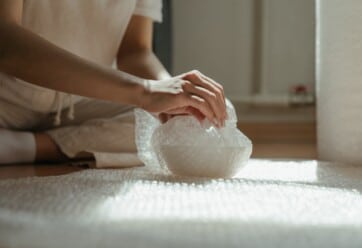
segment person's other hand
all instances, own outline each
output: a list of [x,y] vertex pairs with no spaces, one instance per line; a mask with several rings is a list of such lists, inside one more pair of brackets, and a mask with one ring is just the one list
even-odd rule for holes
[[221,85],[198,71],[193,71],[165,80],[147,80],[146,94],[142,102],[142,107],[147,111],[160,114],[161,121],[167,121],[167,119],[175,115],[190,114],[201,120],[205,117],[217,126],[224,126],[225,120],[227,118],[224,91]]

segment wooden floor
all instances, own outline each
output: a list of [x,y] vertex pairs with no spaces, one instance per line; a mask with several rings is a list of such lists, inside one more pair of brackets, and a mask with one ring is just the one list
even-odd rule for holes
[[253,152],[252,157],[257,158],[277,158],[286,159],[290,158],[297,159],[317,159],[316,142],[316,112],[314,106],[293,106],[295,107],[270,105],[269,106],[244,104],[234,103],[239,121],[238,126],[241,131],[253,141]]
[[316,142],[316,125],[314,122],[298,123],[294,122],[288,123],[289,122],[273,123],[254,123],[249,122],[245,123],[239,123],[238,126],[241,131],[253,141],[253,151],[252,158],[277,158],[286,159],[290,158],[305,159],[317,159]]
[[307,105],[301,106],[296,106],[260,105],[242,104],[234,103],[239,121],[238,125],[239,129],[251,139],[253,143],[253,152],[252,157],[257,158],[277,158],[286,159],[290,158],[297,159],[317,159],[316,142],[316,111],[314,106]]

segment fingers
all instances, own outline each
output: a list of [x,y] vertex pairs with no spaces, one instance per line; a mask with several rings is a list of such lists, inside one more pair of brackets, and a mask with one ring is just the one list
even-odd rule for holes
[[212,79],[208,77],[201,73],[200,72],[201,77],[206,80],[208,81],[217,87],[222,93],[223,97],[223,101],[224,101],[226,107],[226,100],[225,100],[226,98],[224,92],[223,86]]
[[200,87],[197,86],[191,83],[186,81],[183,86],[183,89],[187,92],[193,95],[197,96],[206,100],[212,110],[214,114],[214,115],[213,119],[217,119],[218,123],[214,123],[218,126],[223,126],[223,120],[224,122],[223,115],[223,104],[220,104],[219,100],[217,98],[216,94],[204,88]]
[[219,126],[219,124],[215,122],[214,116],[215,116],[213,111],[209,104],[206,101],[206,100],[198,96],[186,93],[185,93],[181,95],[183,97],[181,97],[184,106],[192,107],[196,109],[212,123],[214,123],[215,126]]
[[201,123],[205,118],[205,117],[200,111],[195,108],[191,107],[187,107],[187,112],[192,115]]
[[227,118],[226,107],[224,92],[222,86],[211,79],[207,77],[196,71],[191,72],[183,75],[183,79],[187,80],[195,86],[193,87],[188,83],[184,83],[183,88],[187,91],[198,96],[204,98],[208,102],[215,112],[215,116],[221,125],[223,126],[226,118]]
[[224,106],[224,119],[227,119],[226,102],[225,98],[226,99],[224,91],[223,86],[212,79],[206,76],[200,72],[198,72],[201,78],[207,81],[212,87],[216,87],[219,91],[221,94],[222,101]]
[[206,118],[217,127],[224,126],[226,117],[227,118],[224,91],[221,85],[197,71],[193,71],[165,81],[150,81],[147,93],[144,97],[145,98],[143,108],[150,112],[159,113],[166,113],[166,115],[159,115],[161,122],[165,122],[173,116],[175,110],[180,112],[175,114],[190,114],[197,118],[200,121]]

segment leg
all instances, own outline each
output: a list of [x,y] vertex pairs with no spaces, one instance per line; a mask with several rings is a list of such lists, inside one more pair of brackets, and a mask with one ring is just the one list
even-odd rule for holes
[[[40,132],[38,133],[34,133],[36,146],[36,152],[35,161],[38,162],[61,162],[68,161],[71,159],[65,155],[61,150],[54,140],[50,137],[50,135],[44,132]],[[82,152],[78,154],[77,153],[76,159],[89,159],[93,158],[93,154],[86,152]]]
[[36,152],[35,160],[36,162],[55,161],[59,161],[59,162],[68,160],[67,159],[67,158],[61,151],[54,141],[51,138],[48,134],[44,133],[35,133]]
[[[75,121],[68,121],[66,117],[63,119],[66,126],[58,128],[52,126],[52,115],[46,115],[27,110],[5,102],[0,103],[7,106],[0,110],[0,128],[3,127],[14,141],[18,148],[10,147],[8,141],[5,141],[4,136],[0,134],[0,164],[9,163],[27,163],[46,161],[59,162],[67,160],[71,158],[90,158],[95,157],[97,161],[97,165],[103,164],[105,166],[132,166],[141,164],[137,157],[137,151],[134,138],[134,124],[133,115],[131,108],[116,104],[88,99],[76,104],[77,113]],[[33,155],[23,159],[22,155],[27,154],[23,151],[25,147],[32,148]],[[4,128],[10,128],[20,130],[38,130],[38,133],[10,131]],[[33,146],[26,146],[23,137],[28,137],[28,140],[33,140]],[[10,154],[11,156],[5,160],[1,152],[5,154]],[[1,145],[8,149],[1,149]]]
[[[69,158],[63,154],[59,148],[49,135],[45,133],[36,133],[20,131],[16,131],[5,129],[0,129],[0,164],[30,163],[37,162],[63,162],[69,160]],[[91,159],[91,154],[80,154]]]
[[[28,163],[32,163],[35,161],[36,153],[36,141],[33,133],[24,130],[30,130],[43,118],[43,114],[29,110],[1,98],[0,96],[0,164]],[[0,85],[0,90],[1,94],[6,94],[6,89]]]
[[134,132],[135,131],[133,109],[121,105],[107,102],[88,99],[75,105],[76,113],[76,119],[73,121],[68,121],[65,116],[63,119],[66,126],[58,128],[53,128],[46,131],[49,136],[47,139],[53,141],[59,147],[61,152],[70,158],[78,157],[85,154],[89,157],[90,154],[95,157],[97,167],[105,166],[110,167],[120,166],[125,167],[138,165],[142,164],[138,158]]
[[70,158],[78,158],[83,154],[91,154],[95,157],[97,167],[128,167],[142,164],[137,157],[137,150],[135,142],[134,128],[134,124],[132,123],[123,122],[122,118],[120,119],[114,118],[116,119],[98,119],[90,120],[80,125],[64,127],[47,131],[52,140],[60,147],[60,150]]

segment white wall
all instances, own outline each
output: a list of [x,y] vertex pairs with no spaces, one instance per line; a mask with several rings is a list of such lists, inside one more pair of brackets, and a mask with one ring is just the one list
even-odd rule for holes
[[[314,83],[314,0],[260,0],[262,17],[260,21],[263,27],[262,31],[254,26],[254,5],[256,0],[173,0],[173,63],[174,73],[180,73],[196,68],[216,79],[224,85],[227,96],[234,100],[241,100],[252,93],[253,84],[258,84],[261,93],[270,94],[286,94],[290,84],[299,83]],[[256,68],[261,77],[258,82],[253,81],[254,53],[254,35],[256,31],[262,33],[261,52],[261,64]]]
[[286,93],[291,85],[301,83],[310,83],[314,84],[315,80],[315,7],[315,0],[262,0],[262,45],[261,58],[262,64],[260,69],[261,77],[261,93],[270,94],[281,94]]
[[244,95],[248,95],[250,91],[251,73],[251,60],[252,52],[250,34],[252,27],[251,8],[253,0],[173,0],[173,63],[174,73],[181,73],[195,68],[212,77],[224,85],[227,96],[233,99],[238,99]]

